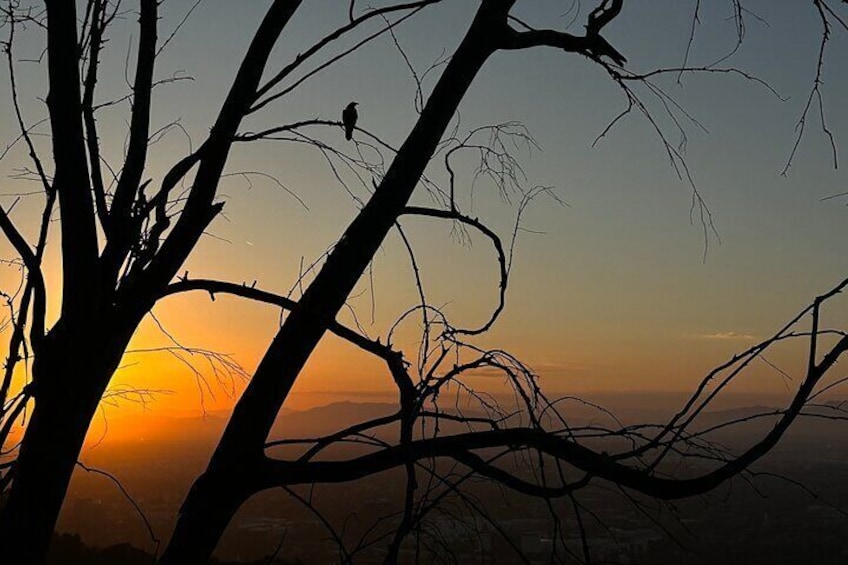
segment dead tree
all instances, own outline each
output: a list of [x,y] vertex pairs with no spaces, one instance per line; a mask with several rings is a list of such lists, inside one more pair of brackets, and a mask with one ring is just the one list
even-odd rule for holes
[[[310,126],[340,127],[339,122],[312,120],[292,123],[257,133],[239,133],[243,120],[295,89],[301,82],[283,86],[335,40],[376,22],[382,26],[359,44],[375,39],[424,9],[449,0],[419,0],[363,10],[353,0],[347,5],[350,21],[296,56],[290,64],[269,76],[266,70],[273,49],[303,1],[274,0],[256,31],[207,138],[155,183],[145,178],[158,47],[158,1],[139,1],[138,42],[126,154],[112,184],[104,180],[95,99],[100,57],[108,27],[122,10],[120,2],[89,0],[80,15],[74,2],[51,0],[31,8],[10,0],[3,10],[14,112],[45,199],[37,242],[28,244],[6,210],[0,210],[0,226],[17,253],[25,279],[16,299],[14,322],[0,400],[1,447],[28,404],[34,404],[14,460],[0,468],[9,494],[0,518],[0,545],[15,563],[41,563],[90,422],[136,328],[158,300],[182,291],[226,292],[275,304],[290,312],[239,400],[209,466],[188,495],[171,541],[162,558],[163,563],[204,563],[235,512],[252,495],[268,488],[315,482],[346,481],[394,467],[405,467],[409,479],[404,515],[391,542],[387,560],[392,562],[405,538],[420,522],[414,503],[422,461],[449,458],[473,472],[534,496],[565,496],[591,480],[605,480],[660,498],[682,497],[705,491],[741,472],[773,446],[814,393],[822,378],[848,346],[843,334],[821,356],[818,319],[820,305],[844,287],[844,283],[812,305],[809,369],[794,401],[771,433],[741,456],[725,459],[712,473],[684,480],[657,476],[657,466],[670,450],[691,439],[686,429],[700,409],[700,389],[683,412],[651,437],[629,434],[640,440],[631,450],[614,454],[587,449],[572,432],[558,433],[549,424],[556,419],[556,403],[543,398],[527,368],[506,352],[477,350],[462,337],[486,332],[502,311],[506,279],[502,262],[500,303],[487,324],[475,329],[456,328],[421,300],[427,333],[441,324],[432,350],[424,348],[415,377],[401,353],[338,323],[335,318],[385,238],[403,216],[412,214],[454,222],[490,238],[503,259],[503,246],[491,230],[456,207],[449,152],[445,157],[452,184],[442,192],[444,208],[409,207],[410,196],[425,181],[425,170],[439,150],[458,107],[482,66],[499,51],[549,47],[588,58],[622,88],[630,106],[656,125],[633,88],[659,74],[717,70],[686,67],[639,75],[623,69],[626,59],[602,33],[622,12],[623,0],[603,0],[588,14],[584,34],[533,28],[510,15],[517,0],[484,0],[467,32],[425,101],[420,89],[420,117],[384,173],[374,174],[374,192],[343,234],[297,302],[253,288],[217,281],[174,280],[203,233],[224,207],[217,192],[233,143],[295,132]],[[276,460],[265,453],[270,429],[310,354],[328,330],[384,360],[399,392],[399,441],[362,457],[330,463],[312,459],[328,445],[383,424],[373,421],[318,441],[297,461]],[[495,412],[478,423],[492,428],[451,435],[416,436],[412,427],[423,418],[471,419],[434,409],[435,395],[465,372],[485,367],[503,371],[522,400],[523,420],[507,422]],[[52,166],[46,166],[20,110],[15,88],[14,34],[26,24],[46,29]],[[525,451],[581,471],[579,479],[537,484],[508,474],[481,450]],[[47,291],[41,265],[55,207],[61,215],[62,298],[60,315],[50,329],[45,322]],[[826,25],[822,46],[833,28],[845,23],[827,2],[812,0]],[[14,396],[11,386],[15,366],[22,362],[31,369],[31,381]],[[681,156],[657,131],[675,166],[686,168]],[[468,360],[447,366],[449,355],[461,350]],[[188,195],[177,198],[178,186],[190,178]],[[644,456],[657,452],[656,463],[644,465]],[[307,75],[327,67],[317,64]],[[762,352],[754,348],[743,360]],[[741,13],[739,0],[730,2]]]
[[[131,95],[132,109],[126,155],[114,186],[104,181],[94,100],[105,31],[123,7],[105,0],[87,1],[81,28],[75,2],[51,1],[28,8],[13,0],[4,6],[4,24],[11,32],[6,47],[12,80],[13,100],[21,128],[21,140],[28,145],[36,175],[43,185],[46,202],[39,237],[34,249],[23,237],[5,211],[0,212],[0,226],[20,256],[26,275],[3,381],[4,434],[31,401],[35,403],[14,462],[8,466],[3,480],[12,484],[0,521],[0,542],[18,563],[36,563],[42,561],[82,443],[95,411],[135,329],[176,274],[208,225],[221,211],[223,204],[216,201],[216,190],[241,121],[270,88],[335,39],[380,16],[412,14],[435,1],[400,3],[364,14],[322,40],[267,83],[261,81],[270,53],[301,1],[275,0],[256,32],[216,120],[205,140],[197,149],[174,164],[150,195],[144,193],[151,183],[145,179],[157,45],[158,1],[140,1],[138,52]],[[13,56],[14,34],[25,24],[46,28],[49,89],[47,99],[52,147],[52,174],[39,156],[30,128],[22,119],[15,93]],[[49,329],[45,327],[46,293],[41,264],[55,203],[61,215],[62,257],[62,304],[60,317]],[[32,380],[15,398],[8,399],[15,365],[26,356],[31,362]],[[177,212],[172,208],[175,187],[193,173],[192,189]],[[101,243],[97,234],[98,226],[105,238]]]
[[[309,456],[294,462],[277,461],[265,455],[265,444],[273,423],[305,363],[321,336],[326,332],[387,234],[404,213],[417,212],[433,216],[460,219],[456,211],[418,211],[406,206],[467,89],[488,58],[500,50],[552,47],[583,55],[603,65],[621,85],[633,78],[617,70],[626,60],[601,34],[605,26],[619,15],[623,1],[605,1],[589,15],[585,35],[579,36],[552,30],[517,30],[511,26],[510,13],[514,0],[483,2],[465,37],[430,94],[418,120],[370,200],[349,227],[279,331],[236,406],[229,423],[205,473],[197,480],[182,508],[176,531],[163,557],[163,563],[202,562],[207,559],[236,510],[250,496],[270,487],[307,482],[336,482],[350,480],[397,465],[411,465],[421,458],[450,457],[479,474],[496,477],[512,487],[547,496],[564,495],[595,476],[662,498],[690,496],[712,488],[741,471],[769,450],[802,408],[823,374],[848,347],[848,340],[843,336],[820,362],[812,339],[810,369],[795,401],[774,431],[748,452],[704,476],[686,480],[656,478],[651,469],[637,469],[583,447],[575,441],[556,437],[541,428],[529,397],[526,409],[536,427],[481,432],[412,441],[410,432],[401,433],[400,444],[354,460],[332,463],[316,462],[310,467]],[[519,445],[581,469],[586,475],[574,484],[534,488],[511,478],[472,451]],[[404,412],[404,407],[423,402],[427,389],[425,379],[416,386],[395,354],[388,350],[383,352],[399,392],[401,430],[408,430],[418,415]],[[673,419],[664,433],[636,451],[655,449],[679,423]],[[483,354],[478,362],[493,365],[514,374],[496,355]],[[442,375],[440,382],[447,382],[461,370],[455,367]],[[819,333],[815,320],[811,335]],[[440,369],[436,362],[430,374]]]

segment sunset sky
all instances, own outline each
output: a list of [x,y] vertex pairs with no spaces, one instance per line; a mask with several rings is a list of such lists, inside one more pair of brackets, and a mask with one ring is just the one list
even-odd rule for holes
[[[705,235],[697,216],[690,222],[691,186],[679,179],[651,125],[634,111],[593,148],[593,141],[627,104],[623,93],[598,66],[582,57],[551,50],[497,53],[487,64],[461,106],[460,136],[479,125],[523,121],[542,149],[518,152],[530,186],[549,185],[565,206],[543,195],[527,209],[518,238],[504,316],[481,344],[507,348],[538,371],[549,392],[686,391],[711,367],[773,332],[816,296],[847,276],[846,198],[824,199],[848,190],[842,169],[836,169],[814,105],[789,173],[781,175],[795,140],[796,125],[813,82],[821,24],[809,2],[749,2],[744,45],[723,66],[736,66],[768,82],[784,101],[759,84],[723,73],[657,80],[707,131],[686,121],[686,159],[698,190],[709,207],[718,236]],[[308,210],[273,181],[259,175],[225,177],[220,192],[228,203],[186,268],[192,277],[243,282],[284,294],[294,287],[301,263],[310,265],[335,242],[358,208],[314,148],[282,142],[257,142],[238,146],[228,162],[227,172],[258,171],[272,176],[302,199]],[[179,119],[196,147],[208,130],[249,41],[269,2],[206,0],[162,53],[156,77],[191,75],[194,80],[164,85],[154,93],[154,128]],[[397,147],[415,121],[415,84],[389,36],[376,40],[255,115],[242,132],[310,118],[337,119],[348,101],[359,101],[360,125]],[[452,237],[449,223],[407,218],[403,224],[416,248],[429,299],[462,323],[473,325],[485,320],[497,297],[497,267],[491,247],[480,237],[465,247]],[[153,310],[168,332],[184,344],[231,354],[250,372],[277,330],[281,313],[272,307],[198,293],[166,299]],[[630,1],[604,34],[628,59],[627,69],[638,72],[682,64],[695,2]],[[303,408],[329,397],[390,390],[390,380],[379,363],[328,336],[309,363],[290,406]],[[370,336],[383,336],[396,317],[417,302],[413,276],[400,239],[393,233],[375,260],[373,272],[374,317],[369,279],[362,280],[350,303]],[[149,409],[162,413],[199,412],[202,398],[194,374],[167,353],[129,353],[113,384],[162,390]],[[458,44],[478,3],[461,0],[428,9],[397,31],[398,39],[419,74]],[[347,2],[305,2],[287,30],[268,68],[277,70],[345,19]],[[828,126],[841,147],[848,138],[848,68],[834,56],[848,51],[844,34],[836,34],[829,46],[822,92]],[[505,201],[490,182],[479,180],[469,198],[474,159],[459,166],[462,210],[489,222],[506,240],[510,236],[517,198]],[[689,63],[694,66],[708,65],[732,49],[736,38],[730,2],[705,2]],[[127,14],[111,33],[99,93],[100,101],[125,94],[124,62],[137,34],[134,14]],[[45,65],[21,62],[17,72],[28,122],[46,117]],[[164,170],[188,151],[188,139],[176,128],[153,147],[147,174],[157,186]],[[102,111],[101,142],[107,157],[118,163],[126,131],[126,104]],[[523,0],[516,11],[528,24],[565,29],[567,3]],[[748,392],[783,390],[782,378],[763,364],[739,388]],[[146,321],[130,347],[142,350],[172,345],[151,320]],[[208,408],[225,408],[231,402],[202,359],[195,360],[211,381],[203,401]],[[174,0],[164,3],[160,37],[167,37],[192,3]],[[25,198],[11,216],[32,235],[40,196]],[[16,47],[18,59],[38,57],[42,32],[31,28]],[[640,90],[672,143],[681,138],[655,98]],[[0,125],[6,143],[17,135],[10,103],[4,102]],[[356,151],[335,128],[309,132],[350,152]],[[58,288],[58,238],[55,234],[47,268],[52,289]],[[19,147],[0,162],[3,177],[22,165],[25,154]],[[3,195],[31,191],[35,184],[4,178]],[[15,280],[14,268],[2,266],[5,291]],[[569,30],[580,34],[589,2]],[[445,179],[440,158],[427,173]],[[438,70],[426,76],[424,95],[438,77]],[[350,184],[358,198],[368,197],[365,188]],[[829,320],[846,321],[844,305]],[[15,197],[1,196],[7,208]],[[422,191],[416,202],[429,203]]]

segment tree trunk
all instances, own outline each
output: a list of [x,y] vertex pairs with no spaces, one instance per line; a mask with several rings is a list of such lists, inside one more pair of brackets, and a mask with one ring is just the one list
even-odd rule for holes
[[33,365],[33,393],[35,405],[20,447],[8,500],[0,515],[0,547],[6,562],[24,565],[36,565],[43,563],[67,489],[86,435],[103,393],[118,365],[135,327],[133,321],[140,318],[137,312],[127,313],[128,323],[112,324],[110,316],[95,312],[83,327],[67,325],[61,318],[41,343]]
[[208,563],[223,533],[238,509],[253,492],[250,481],[245,477],[240,477],[238,471],[228,472],[221,469],[216,472],[208,472],[197,479],[184,505],[180,510],[180,517],[173,533],[172,538],[161,558],[160,563],[187,565],[202,564]]
[[72,398],[49,394],[39,395],[25,433],[15,468],[15,474],[10,496],[0,518],[0,542],[5,562],[26,565],[43,563],[65,495],[91,420],[96,410],[100,394],[96,394],[76,395]]
[[[136,327],[193,248],[206,226],[222,207],[212,203],[235,132],[253,101],[269,56],[277,39],[303,0],[275,0],[261,23],[205,146],[194,185],[179,219],[140,282],[125,277],[115,281],[131,242],[112,232],[100,261],[89,181],[79,91],[77,21],[74,1],[54,0],[46,2],[50,91],[48,96],[56,170],[53,186],[57,192],[62,213],[63,289],[61,318],[34,352],[33,376],[35,408],[18,455],[8,503],[0,515],[0,548],[11,563],[27,565],[42,563],[76,462],[94,413]],[[143,103],[134,105],[131,133],[142,145],[128,156],[118,190],[124,194],[135,195],[144,156],[149,108]],[[150,75],[155,41],[154,11],[149,1],[142,3],[143,48],[150,65],[136,70]],[[111,210],[121,222],[127,219],[128,199],[117,194]],[[137,73],[136,98],[148,95],[149,79]]]

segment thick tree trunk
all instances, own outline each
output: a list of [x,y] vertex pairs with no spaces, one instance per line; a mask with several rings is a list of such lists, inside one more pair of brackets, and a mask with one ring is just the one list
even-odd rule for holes
[[[302,0],[275,0],[258,29],[210,136],[204,146],[195,186],[178,221],[138,285],[132,280],[119,281],[120,292],[112,295],[118,270],[131,247],[126,239],[112,233],[100,263],[86,162],[78,72],[75,3],[64,0],[47,1],[50,86],[49,101],[56,167],[54,186],[58,193],[62,214],[64,278],[62,316],[34,358],[35,411],[27,429],[16,465],[9,501],[0,516],[0,561],[26,565],[42,562],[82,444],[97,406],[138,323],[153,304],[148,298],[158,296],[193,248],[204,229],[221,208],[212,204],[234,133],[255,97],[270,51]],[[133,106],[132,137],[142,145],[132,144],[120,185],[111,211],[120,221],[137,189],[147,140],[148,100]],[[137,76],[137,99],[148,95],[155,43],[155,4],[142,2],[142,53]]]
[[171,540],[161,558],[161,563],[189,565],[208,563],[223,533],[238,509],[252,493],[249,479],[240,476],[237,470],[231,472],[208,472],[197,479],[188,498],[194,502],[180,509],[181,516],[177,524]]
[[0,515],[0,546],[4,563],[35,565],[43,563],[68,486],[89,427],[106,386],[114,373],[136,325],[131,322],[140,318],[137,312],[127,313],[125,323],[118,325],[110,323],[109,317],[92,313],[91,323],[83,327],[66,325],[63,320],[58,321],[40,347],[33,366],[33,391],[35,406],[25,432],[16,462],[9,498]]
[[47,394],[39,396],[27,427],[15,468],[15,475],[9,499],[0,519],[0,543],[4,562],[26,565],[43,563],[77,458],[100,397],[99,392],[84,399],[82,393],[72,398]]
[[[219,494],[212,485],[230,484],[234,479],[227,470],[261,465],[265,441],[278,412],[305,363],[405,207],[461,101],[488,57],[497,49],[499,39],[506,30],[507,13],[515,0],[492,0],[483,2],[466,36],[443,73],[414,128],[400,149],[380,186],[362,211],[349,226],[317,276],[274,339],[235,409],[203,480],[194,484],[181,510],[177,527],[169,545],[191,550],[178,556],[169,546],[161,561],[163,565],[206,563],[219,539],[205,534],[221,527],[220,512],[209,510],[215,506],[232,507],[229,491],[218,501]],[[229,520],[239,505],[257,490],[245,491],[239,503],[232,508]]]

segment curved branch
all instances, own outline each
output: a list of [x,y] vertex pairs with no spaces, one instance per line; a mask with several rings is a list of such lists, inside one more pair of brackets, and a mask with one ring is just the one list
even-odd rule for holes
[[450,329],[453,334],[476,335],[484,333],[489,330],[496,321],[505,306],[505,298],[509,275],[507,257],[500,239],[497,234],[477,219],[465,215],[455,210],[443,210],[432,208],[413,206],[409,206],[403,209],[403,214],[431,217],[454,220],[474,228],[487,237],[492,243],[498,255],[499,271],[500,276],[498,304],[486,322],[477,329]]
[[817,364],[811,364],[808,374],[790,405],[772,429],[757,443],[734,459],[723,459],[720,466],[697,477],[677,479],[654,475],[654,464],[641,469],[625,465],[606,453],[598,453],[569,438],[556,435],[538,427],[485,430],[409,441],[355,458],[341,461],[284,461],[265,459],[257,475],[257,488],[262,489],[282,485],[329,482],[347,482],[423,459],[449,457],[470,467],[475,471],[527,494],[550,497],[570,494],[574,489],[569,484],[557,488],[557,493],[545,486],[534,486],[519,480],[502,469],[493,467],[471,451],[480,449],[507,448],[513,451],[531,449],[574,467],[587,474],[582,481],[597,477],[660,499],[674,499],[688,497],[706,492],[743,471],[762,457],[776,444],[801,412],[818,382],[848,349],[848,336],[843,336]]
[[[183,292],[198,291],[208,292],[213,301],[216,293],[229,294],[257,301],[275,305],[290,311],[298,305],[297,301],[284,296],[241,284],[205,279],[184,279],[165,287],[157,298],[161,298]],[[337,336],[368,352],[387,360],[401,355],[377,340],[373,340],[340,323],[334,321],[329,325],[328,329]]]
[[[768,347],[790,335],[789,330],[805,316],[819,307],[822,303],[839,294],[848,286],[848,277],[830,290],[816,298],[813,303],[802,310],[769,339],[755,345],[743,352],[735,355],[729,360],[715,368],[707,374],[681,410],[675,414],[652,441],[635,451],[633,455],[643,453],[655,446],[666,436],[676,430],[675,434],[681,434],[726,386],[737,375],[754,359],[760,356]],[[711,391],[704,399],[699,401],[712,381],[723,371],[737,365],[740,364]],[[815,368],[809,365],[807,379]]]
[[[645,470],[632,467],[614,461],[608,454],[596,452],[573,441],[538,428],[517,428],[481,431],[422,439],[402,445],[393,446],[352,459],[340,461],[299,462],[266,460],[258,476],[259,488],[270,488],[274,486],[321,482],[347,482],[406,464],[412,458],[416,460],[438,457],[449,457],[466,464],[479,466],[478,470],[502,478],[497,471],[480,466],[480,460],[468,456],[471,450],[505,447],[512,449],[532,449],[561,461],[582,471],[589,476],[604,479],[645,494],[662,499],[675,499],[693,496],[711,490],[758,460],[774,446],[798,414],[815,383],[848,347],[848,338],[843,338],[817,367],[816,373],[801,387],[792,405],[772,430],[759,442],[735,459],[726,462],[719,467],[698,477],[679,479],[659,477]],[[562,495],[570,494],[571,490],[564,489]]]
[[78,460],[75,464],[88,473],[101,476],[111,481],[120,491],[124,497],[130,504],[136,513],[142,521],[145,528],[150,539],[158,550],[160,541],[156,534],[150,521],[138,502],[132,497],[128,491],[117,477],[111,473],[89,466]]
[[453,456],[453,458],[478,474],[496,481],[520,493],[541,498],[557,498],[571,494],[575,491],[587,485],[591,479],[591,475],[585,474],[580,480],[573,483],[566,483],[558,487],[535,484],[525,481],[488,462],[481,457],[471,452],[461,452]]
[[291,440],[287,439],[270,441],[265,444],[265,448],[287,445],[309,443],[315,444],[298,459],[298,461],[306,462],[312,459],[321,451],[332,444],[340,441],[348,436],[361,434],[361,433],[371,429],[388,425],[401,419],[401,412],[399,412],[389,415],[358,423],[339,431],[321,438],[311,439],[297,439]]

